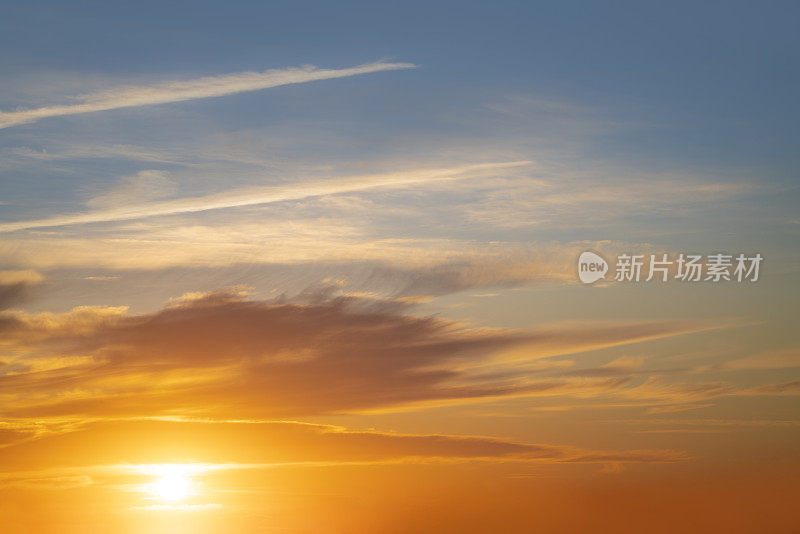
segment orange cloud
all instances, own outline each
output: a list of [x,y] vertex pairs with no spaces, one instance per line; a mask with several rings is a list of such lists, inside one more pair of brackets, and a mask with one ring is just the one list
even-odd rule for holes
[[0,464],[6,472],[57,469],[72,467],[153,464],[173,461],[176,457],[187,463],[198,462],[244,468],[256,468],[297,464],[316,464],[381,463],[401,461],[443,461],[464,460],[569,463],[659,463],[688,460],[686,453],[670,450],[595,451],[560,445],[528,443],[483,436],[463,436],[436,434],[403,434],[372,431],[355,431],[327,425],[277,421],[233,422],[134,420],[92,422],[70,431],[47,434],[34,440],[27,439],[0,449]]
[[440,403],[522,395],[605,390],[625,385],[627,378],[610,380],[530,381],[527,370],[511,366],[493,374],[492,362],[528,360],[696,331],[698,327],[676,322],[569,324],[526,331],[469,328],[444,319],[407,315],[407,302],[331,296],[325,292],[304,295],[302,301],[253,301],[236,292],[217,292],[184,298],[153,314],[127,315],[124,308],[79,308],[69,313],[28,315],[10,312],[2,316],[8,347],[24,355],[13,361],[0,380],[5,415],[30,416],[77,414],[149,416],[153,415],[199,413],[221,417],[275,417],[360,411],[419,403]]

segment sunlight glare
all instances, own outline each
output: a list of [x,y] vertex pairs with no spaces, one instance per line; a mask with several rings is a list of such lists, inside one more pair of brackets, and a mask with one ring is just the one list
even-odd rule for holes
[[191,482],[189,478],[183,474],[174,472],[162,475],[154,484],[154,494],[164,501],[176,502],[185,499],[189,494],[191,487]]

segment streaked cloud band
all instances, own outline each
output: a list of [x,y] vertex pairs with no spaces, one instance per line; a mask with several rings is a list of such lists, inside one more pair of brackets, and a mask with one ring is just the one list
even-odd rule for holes
[[47,106],[10,112],[0,112],[0,129],[22,124],[34,122],[44,118],[159,104],[222,96],[275,87],[384,71],[415,68],[414,64],[406,63],[374,62],[343,69],[320,69],[314,66],[308,66],[269,70],[262,72],[245,72],[200,78],[191,80],[166,82],[152,85],[134,86],[123,86],[81,96],[77,104]]
[[531,161],[514,161],[498,163],[486,163],[444,168],[359,176],[309,183],[291,184],[268,187],[244,188],[216,194],[133,205],[58,216],[35,220],[12,222],[0,224],[0,233],[34,228],[64,226],[78,224],[131,220],[155,216],[179,214],[256,205],[379,188],[391,188],[423,183],[465,178],[487,172],[529,165]]

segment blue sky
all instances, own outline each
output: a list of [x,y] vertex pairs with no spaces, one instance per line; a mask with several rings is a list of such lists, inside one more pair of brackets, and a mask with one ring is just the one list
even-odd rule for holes
[[[306,64],[343,67],[383,58],[418,63],[420,71],[351,82],[368,94],[376,92],[397,103],[395,110],[414,128],[431,129],[428,110],[472,105],[499,92],[555,96],[612,111],[617,119],[656,125],[655,131],[606,141],[598,150],[618,152],[620,156],[713,166],[723,161],[745,166],[756,164],[782,177],[797,160],[790,160],[792,128],[799,114],[793,97],[797,88],[798,38],[794,29],[796,10],[792,3],[694,2],[563,2],[547,4],[531,2],[471,3],[345,3],[267,2],[239,3],[224,11],[213,3],[71,3],[5,2],[2,26],[4,86],[25,90],[15,78],[57,73],[95,77],[145,78],[204,75]],[[349,79],[324,91],[348,90]],[[27,102],[5,97],[2,103],[13,107]]]
[[[436,262],[463,261],[465,252],[507,246],[515,255],[532,243],[568,246],[575,242],[633,244],[672,250],[768,250],[777,273],[795,272],[797,265],[796,99],[798,42],[790,4],[706,3],[500,3],[371,4],[239,3],[226,10],[214,4],[26,3],[6,3],[2,34],[0,109],[7,112],[73,103],[79,95],[104,93],[122,86],[151,87],[170,82],[308,65],[337,70],[375,61],[411,63],[414,67],[204,98],[52,117],[1,130],[3,222],[35,220],[91,211],[111,197],[137,203],[219,194],[242,189],[357,175],[515,161],[532,161],[530,168],[482,182],[466,179],[459,188],[381,192],[356,211],[343,204],[258,206],[161,219],[60,227],[77,246],[81,239],[169,239],[157,232],[198,222],[226,230],[257,217],[318,227],[331,223],[331,234],[358,242],[406,240],[421,258],[427,249],[446,250]],[[47,259],[36,251],[49,238],[37,229],[13,233],[7,267],[20,268],[32,256],[37,268],[120,268],[119,262]],[[340,260],[395,261],[395,252],[360,258],[355,251]]]

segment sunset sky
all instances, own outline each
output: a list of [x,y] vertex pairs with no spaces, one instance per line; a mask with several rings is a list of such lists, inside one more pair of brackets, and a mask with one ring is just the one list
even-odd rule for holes
[[[800,465],[800,130],[800,10],[793,2],[42,2],[0,1],[0,531],[11,533],[218,534],[239,533],[797,533]],[[649,258],[730,255],[762,258],[757,279],[681,281],[677,261],[648,282]],[[578,257],[587,250],[608,261],[605,277],[589,285],[579,279]],[[642,280],[614,280],[622,254],[643,256]]]

